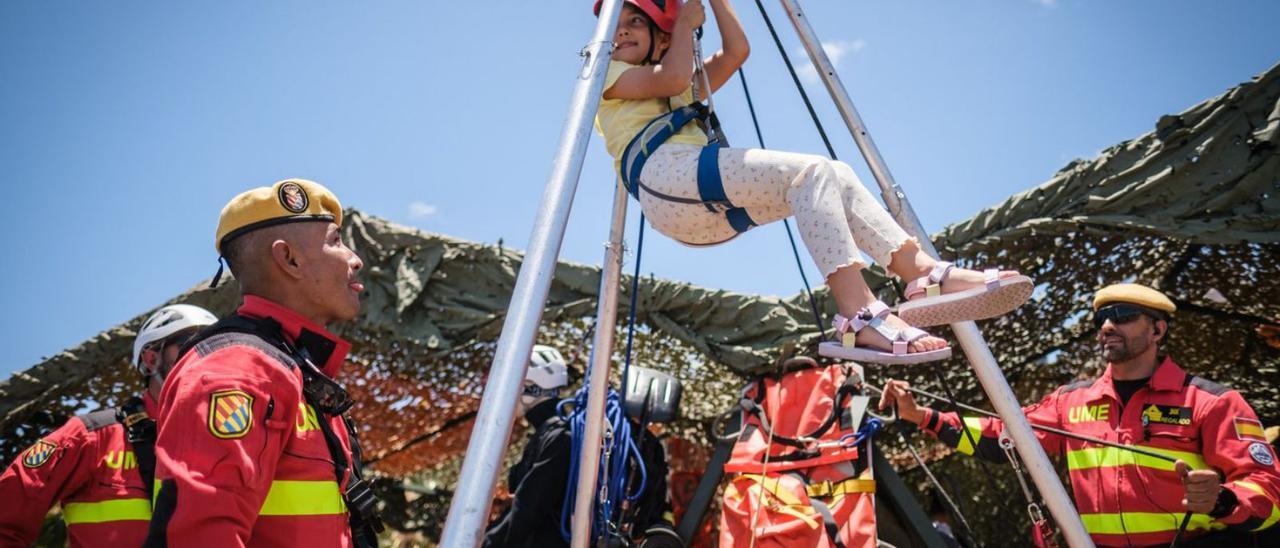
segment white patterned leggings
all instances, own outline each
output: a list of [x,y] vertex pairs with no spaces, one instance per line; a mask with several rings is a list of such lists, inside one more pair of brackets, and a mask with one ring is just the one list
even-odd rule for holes
[[[721,177],[726,195],[735,206],[745,208],[757,225],[764,225],[793,215],[803,241],[825,279],[840,268],[847,266],[866,267],[859,250],[865,251],[877,264],[887,267],[893,253],[911,239],[869,192],[847,164],[820,156],[759,149],[722,148],[718,155]],[[735,234],[723,214],[711,212],[701,205],[667,201],[640,189],[639,195],[641,206],[652,226],[665,235],[688,245],[705,245],[725,241]],[[664,194],[685,198],[698,198],[697,172],[699,145],[663,144],[649,157],[642,170],[640,178],[644,185]]]

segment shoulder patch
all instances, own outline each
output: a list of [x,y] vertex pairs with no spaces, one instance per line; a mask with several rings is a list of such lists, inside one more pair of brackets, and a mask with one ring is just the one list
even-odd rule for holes
[[118,408],[108,408],[76,416],[84,425],[87,431],[92,432],[119,422]]
[[211,393],[208,414],[208,420],[209,430],[212,435],[221,439],[234,439],[243,437],[252,429],[253,413],[252,409],[254,397],[241,390],[221,390]]
[[1248,451],[1252,459],[1261,465],[1270,467],[1275,464],[1275,459],[1271,449],[1267,444],[1260,442],[1254,442],[1249,447]]
[[49,462],[51,458],[59,447],[55,444],[42,439],[33,444],[23,455],[22,460],[24,466],[28,468],[38,468]]
[[1076,381],[1062,386],[1059,393],[1065,393],[1081,389],[1090,388],[1097,380],[1097,378],[1090,378]]
[[1189,384],[1213,395],[1220,396],[1231,390],[1231,389],[1225,386],[1198,376],[1192,376]]
[[1243,417],[1234,417],[1233,424],[1238,440],[1247,441],[1266,442],[1265,431],[1260,421],[1254,419]]

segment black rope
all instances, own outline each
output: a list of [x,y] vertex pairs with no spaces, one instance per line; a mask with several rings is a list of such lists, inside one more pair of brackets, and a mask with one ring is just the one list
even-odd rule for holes
[[756,4],[782,58],[814,124],[823,141],[831,159],[838,160],[836,153],[815,110],[779,37],[761,1],[756,0]]
[[[825,327],[826,323],[821,313],[804,270],[802,262],[789,220],[784,218],[784,224],[801,279],[819,330],[823,340],[827,339]],[[743,69],[739,67],[738,74],[744,93],[760,148],[766,149],[757,116]]]
[[[978,457],[979,445],[966,425],[953,392],[943,376],[940,366],[932,368],[939,383],[943,388],[947,396],[952,412],[956,413],[960,421],[960,429],[970,443],[975,457]],[[993,480],[993,476],[985,460],[979,457],[975,459],[983,471],[983,476],[993,493],[999,493],[1000,490]],[[1009,515],[1016,515],[1017,513],[1008,503],[1007,499],[1000,497],[998,502]],[[1031,504],[1035,501],[1027,501]]]
[[898,429],[897,434],[900,441],[908,450],[928,479],[938,491],[940,501],[957,520],[961,526],[961,530],[969,540],[976,542],[976,535],[961,510],[958,503],[953,499],[916,450],[906,438],[901,429]]

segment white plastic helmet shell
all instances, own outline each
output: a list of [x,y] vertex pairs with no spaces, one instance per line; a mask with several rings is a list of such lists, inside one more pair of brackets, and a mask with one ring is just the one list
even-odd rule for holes
[[568,384],[567,366],[563,357],[555,348],[543,345],[534,345],[526,377],[526,383],[531,383],[545,390],[555,390]]
[[198,306],[183,304],[176,304],[163,307],[147,319],[139,330],[133,345],[132,362],[135,368],[141,368],[140,359],[143,349],[149,344],[163,340],[175,334],[185,330],[211,325],[217,322],[218,318],[208,311]]

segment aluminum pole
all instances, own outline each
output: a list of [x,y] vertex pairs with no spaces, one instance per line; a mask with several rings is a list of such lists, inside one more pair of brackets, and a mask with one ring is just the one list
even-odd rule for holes
[[[1092,547],[1093,543],[1084,527],[1080,517],[1045,452],[1037,440],[1017,400],[974,322],[961,322],[951,326],[991,402],[1004,421],[1005,427],[1046,504],[1059,526],[1068,544],[1073,547]],[[938,254],[905,194],[896,182],[870,136],[829,58],[796,0],[780,0],[795,28],[806,51],[858,146],[880,188],[885,201],[898,223],[920,242],[922,250],[937,259]]]
[[622,0],[605,0],[591,42],[583,49],[584,63],[578,74],[559,145],[535,220],[526,254],[520,269],[484,392],[440,544],[447,547],[473,547],[479,545],[487,522],[500,467],[505,455],[528,362],[559,254],[592,128],[592,121],[600,100],[611,49],[611,40],[621,8]]
[[616,319],[620,278],[624,256],[624,238],[628,193],[619,183],[615,190],[610,237],[602,267],[596,322],[591,357],[588,398],[585,416],[584,437],[580,455],[573,518],[571,524],[572,548],[585,548],[590,545],[594,498],[596,494],[604,420],[604,405],[607,393]]

